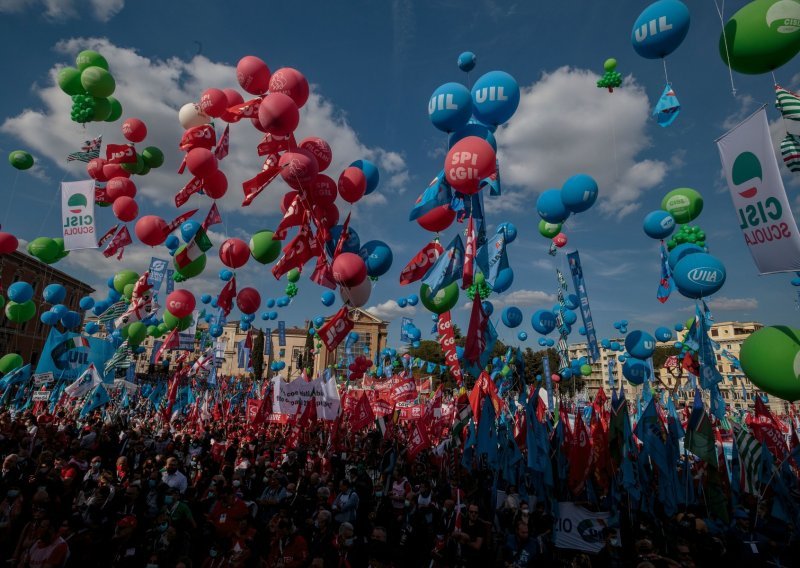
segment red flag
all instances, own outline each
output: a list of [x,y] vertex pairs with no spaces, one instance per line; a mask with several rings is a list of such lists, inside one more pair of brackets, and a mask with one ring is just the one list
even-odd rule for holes
[[163,352],[168,349],[174,349],[178,348],[180,344],[178,334],[179,333],[177,328],[173,328],[167,336],[164,341],[156,352],[153,361],[157,361],[160,359]]
[[167,404],[162,415],[162,420],[165,422],[170,422],[173,407],[176,400],[180,380],[183,376],[183,372],[180,368],[173,376],[168,391]]
[[419,422],[414,422],[410,429],[406,449],[408,462],[413,462],[418,454],[423,450],[430,447],[430,441],[426,432],[425,429],[420,426]]
[[225,316],[229,315],[232,309],[232,305],[233,299],[236,295],[236,278],[234,276],[227,282],[221,291],[217,299],[217,306],[222,309]]
[[592,415],[590,426],[592,445],[592,461],[594,469],[594,478],[598,485],[604,489],[608,489],[610,484],[611,460],[609,447],[607,423],[600,414],[595,411]]
[[464,261],[462,275],[462,289],[467,289],[472,285],[474,273],[474,260],[476,252],[476,237],[474,229],[474,224],[472,216],[470,216],[467,226],[466,243]]
[[400,278],[400,285],[406,285],[422,279],[434,264],[443,251],[443,247],[438,242],[434,241],[424,246],[404,268],[401,273]]
[[342,251],[346,242],[349,237],[349,224],[351,213],[348,214],[342,226],[342,229],[333,254],[331,259],[336,259]]
[[187,202],[192,195],[199,192],[203,186],[203,179],[198,177],[193,177],[175,196],[174,200],[176,207],[181,207]]
[[[575,425],[568,456],[569,464],[569,470],[568,485],[573,494],[577,494],[582,491],[586,481],[591,463],[592,449],[591,440],[584,424],[582,416],[582,412],[576,412]],[[559,416],[566,424],[568,415],[564,414]]]
[[488,317],[483,310],[480,294],[476,293],[474,296],[471,316],[465,346],[464,356],[465,360],[473,363],[477,363],[486,346],[485,336],[484,335],[488,321]]
[[308,213],[300,230],[293,240],[283,248],[284,255],[276,262],[271,271],[277,280],[284,274],[293,268],[300,268],[309,260],[322,252],[319,244],[312,234],[310,225],[308,221]]
[[296,144],[293,133],[286,136],[278,136],[268,133],[267,133],[257,147],[257,151],[259,156],[275,154],[296,148]]
[[310,278],[314,282],[321,286],[334,290],[338,287],[337,286],[333,279],[332,268],[328,262],[324,252],[322,252],[317,258],[317,262],[314,270]]
[[132,240],[129,232],[126,226],[122,226],[122,228],[116,233],[106,249],[103,252],[104,256],[108,258],[119,252],[121,257],[124,247],[132,243]]
[[226,125],[225,129],[215,149],[215,157],[220,161],[228,155],[229,151],[229,125]]
[[259,411],[254,422],[255,425],[265,422],[267,418],[272,412],[272,407],[273,403],[272,398],[272,390],[273,386],[271,382],[268,382],[259,405]]
[[768,449],[779,461],[783,461],[788,455],[788,450],[784,436],[782,427],[777,419],[762,402],[759,396],[756,396],[755,410],[755,414],[748,419],[747,422],[752,431],[755,438],[760,442],[765,443]]
[[111,202],[110,198],[108,197],[106,187],[100,187],[96,185],[95,188],[95,194],[94,199],[96,204],[100,204],[103,203],[107,204]]
[[358,402],[350,419],[350,426],[353,431],[357,431],[361,430],[370,424],[375,420],[366,392],[364,392]]
[[206,230],[211,226],[222,222],[221,217],[215,202],[213,203],[211,208],[202,224],[202,229]]
[[261,171],[254,177],[249,180],[244,181],[242,185],[244,194],[244,199],[241,206],[249,206],[252,202],[263,190],[269,183],[275,179],[280,172],[278,165],[279,157],[277,154],[271,154],[265,161]]
[[451,375],[453,376],[459,386],[463,383],[463,378],[457,353],[451,319],[449,311],[440,315],[437,324],[437,328],[440,346],[445,356],[445,360],[449,367]]
[[252,118],[257,117],[259,107],[263,97],[257,97],[228,108],[226,112],[233,116],[228,122],[237,122],[244,118]]
[[252,350],[253,346],[252,333],[252,329],[248,329],[244,342],[244,348]]
[[114,164],[135,163],[137,162],[136,152],[132,144],[107,144],[106,151],[106,162]]
[[283,217],[275,231],[273,236],[273,240],[283,240],[286,236],[288,228],[301,225],[304,221],[306,216],[306,207],[299,194],[298,194],[287,209]]
[[526,448],[527,444],[527,423],[526,412],[521,411],[516,414],[515,418],[513,436],[518,447],[522,450]]
[[355,325],[349,316],[348,306],[343,306],[330,320],[320,327],[317,333],[329,351],[334,351],[337,346],[342,342]]
[[258,418],[260,412],[260,408],[263,402],[262,400],[252,398],[247,400],[246,417],[247,422],[255,425]]
[[315,397],[313,397],[305,406],[301,415],[292,427],[292,428],[286,440],[286,448],[294,448],[303,432],[308,430],[311,424],[316,421],[316,404]]
[[117,224],[110,229],[102,236],[98,242],[98,247],[104,246],[114,235],[119,228],[121,224]]
[[417,398],[417,392],[415,380],[412,378],[401,381],[392,386],[390,393],[390,398],[393,403],[403,402],[413,400]]
[[186,152],[196,148],[205,148],[210,150],[216,144],[216,134],[213,128],[210,124],[203,125],[191,128],[185,131],[179,144],[179,149]]
[[170,233],[176,229],[195,214],[199,209],[195,209],[190,211],[183,213],[177,217],[172,221],[168,223],[166,232]]

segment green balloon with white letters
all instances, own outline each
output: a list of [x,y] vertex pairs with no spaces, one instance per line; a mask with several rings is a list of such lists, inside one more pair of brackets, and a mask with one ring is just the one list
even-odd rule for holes
[[761,329],[753,333],[743,342],[739,356],[743,371],[753,384],[769,394],[788,401],[800,401],[800,330],[786,326],[770,326]]
[[663,199],[661,204],[661,208],[671,214],[676,223],[681,224],[687,223],[699,216],[703,209],[703,199],[701,194],[695,190],[690,188],[678,188],[667,193]]

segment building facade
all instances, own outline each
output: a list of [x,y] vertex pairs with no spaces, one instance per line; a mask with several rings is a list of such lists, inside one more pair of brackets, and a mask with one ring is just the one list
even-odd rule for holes
[[0,281],[5,289],[15,282],[22,281],[29,283],[33,288],[34,294],[32,299],[36,306],[36,315],[26,322],[17,324],[7,320],[4,310],[0,315],[0,355],[16,353],[35,367],[51,327],[41,322],[40,315],[50,309],[51,305],[45,303],[42,298],[42,291],[49,284],[61,284],[68,292],[63,303],[69,310],[80,312],[79,302],[81,298],[94,292],[93,288],[87,284],[26,254],[16,251],[10,254],[0,256]]

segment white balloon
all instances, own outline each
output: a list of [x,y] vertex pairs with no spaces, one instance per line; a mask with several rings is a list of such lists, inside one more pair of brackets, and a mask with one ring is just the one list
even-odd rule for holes
[[212,119],[202,111],[196,103],[187,103],[180,108],[178,116],[179,121],[184,129],[187,129],[208,124]]
[[340,285],[340,295],[343,301],[354,307],[362,307],[368,302],[371,292],[372,285],[370,278],[366,278],[359,285],[349,288]]

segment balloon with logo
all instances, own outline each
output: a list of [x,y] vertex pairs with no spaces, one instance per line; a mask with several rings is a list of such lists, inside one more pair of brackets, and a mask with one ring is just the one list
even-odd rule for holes
[[487,125],[498,126],[508,121],[513,115],[519,105],[520,97],[520,90],[517,81],[509,74],[503,71],[494,70],[487,73],[478,78],[471,90],[473,113],[476,119]]
[[646,361],[633,357],[631,357],[626,359],[622,367],[622,371],[623,375],[632,385],[637,386],[644,383],[645,379],[650,378],[650,369],[649,365]]
[[177,289],[170,293],[167,297],[166,309],[178,318],[183,318],[192,313],[196,305],[196,301],[194,296],[190,291],[183,289]]
[[422,304],[430,311],[436,314],[442,314],[453,308],[457,303],[459,296],[459,287],[457,282],[453,282],[447,286],[443,287],[435,294],[431,294],[430,288],[426,284],[422,284],[419,295]]
[[696,299],[707,297],[715,293],[724,285],[726,277],[726,269],[720,260],[706,252],[699,252],[685,256],[677,262],[673,269],[673,278],[678,291],[687,298]]
[[640,359],[645,360],[652,356],[655,350],[656,342],[654,337],[648,333],[640,330],[635,330],[626,336],[625,341],[625,348],[628,353],[634,357]]
[[371,161],[364,159],[360,159],[351,163],[349,167],[355,167],[359,169],[364,173],[366,180],[365,196],[371,194],[378,186],[380,179],[379,171],[376,165]]
[[543,335],[547,335],[555,329],[556,325],[556,319],[554,314],[551,311],[539,309],[534,313],[531,319],[531,324],[534,330]]
[[671,235],[675,227],[675,219],[667,211],[661,210],[655,210],[646,215],[643,224],[644,233],[651,238],[659,240],[665,239]]
[[746,74],[760,74],[770,72],[787,63],[800,51],[800,4],[795,0],[757,0],[748,3],[735,13],[725,25],[719,40],[719,52],[723,62],[738,72]]
[[661,208],[672,216],[676,223],[683,224],[688,223],[700,215],[703,209],[703,199],[700,193],[693,189],[689,188],[678,188],[667,193],[663,199],[661,204]]
[[687,6],[678,0],[658,0],[646,8],[635,21],[631,34],[631,42],[635,51],[642,57],[649,59],[657,59],[664,58],[678,48],[687,35],[690,25],[690,14]]
[[595,202],[598,196],[599,191],[597,183],[591,176],[584,174],[577,174],[567,179],[564,183],[561,190],[560,195],[564,207],[571,213],[579,213],[588,210]]
[[560,224],[569,217],[570,212],[564,204],[561,198],[561,191],[557,189],[548,189],[540,194],[536,203],[536,209],[540,217],[549,224]]
[[542,219],[539,223],[538,228],[540,235],[546,238],[551,239],[555,237],[560,233],[561,233],[562,225],[561,223],[550,223]]
[[747,377],[758,387],[769,394],[787,401],[797,401],[800,397],[800,383],[797,379],[797,362],[800,357],[800,330],[786,325],[764,327],[754,332],[743,342],[739,356],[742,369]]
[[518,307],[514,306],[509,306],[504,309],[502,313],[502,318],[503,324],[512,329],[517,327],[521,324],[523,320],[523,316],[522,312]]
[[460,192],[468,195],[476,193],[481,189],[480,181],[495,173],[497,165],[495,151],[486,140],[472,135],[457,142],[449,151],[446,156],[444,165],[445,177],[448,183],[455,189]]
[[206,266],[207,258],[206,253],[201,253],[197,256],[193,258],[184,252],[188,245],[184,244],[176,249],[173,259],[173,263],[175,271],[173,277],[177,276],[182,280],[195,277],[202,273]]
[[393,257],[392,251],[386,243],[378,240],[373,240],[366,243],[362,246],[359,252],[359,256],[364,260],[367,268],[367,275],[373,278],[382,276],[391,268]]
[[672,330],[664,326],[660,326],[655,331],[655,336],[658,341],[663,342],[667,342],[671,340],[673,336]]
[[470,91],[460,83],[451,82],[440,86],[432,94],[428,104],[429,119],[437,129],[450,133],[455,131],[464,126],[472,115],[472,101]]

